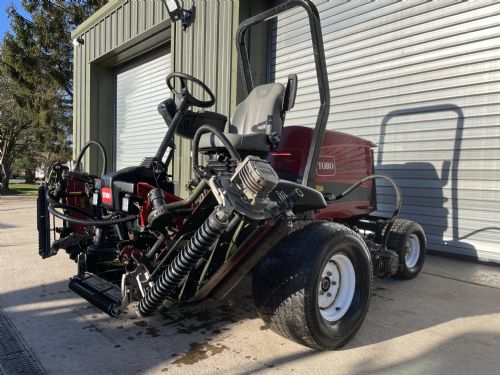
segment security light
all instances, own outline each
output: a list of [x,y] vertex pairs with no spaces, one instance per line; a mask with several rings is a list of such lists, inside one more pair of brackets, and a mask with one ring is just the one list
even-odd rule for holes
[[84,45],[84,39],[80,36],[78,37],[74,39],[73,39],[72,43],[74,47],[77,47],[81,45]]
[[194,12],[195,8],[194,6],[189,10],[183,9],[180,4],[178,0],[162,0],[166,6],[170,17],[173,22],[181,20],[184,31],[193,23],[194,19]]
[[164,4],[165,3],[169,13],[169,15],[173,22],[181,19],[183,14],[183,10],[180,6],[179,2],[176,0],[164,0]]

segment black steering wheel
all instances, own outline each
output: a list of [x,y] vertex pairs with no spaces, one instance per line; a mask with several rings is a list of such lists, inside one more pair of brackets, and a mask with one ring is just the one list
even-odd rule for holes
[[[178,97],[186,99],[190,105],[196,106],[201,108],[205,108],[210,107],[215,103],[215,97],[211,90],[201,81],[194,77],[190,75],[183,73],[174,72],[167,75],[166,81],[168,88]],[[201,87],[204,91],[209,96],[210,100],[200,100],[192,96],[187,86],[187,81],[191,81],[194,84],[196,84]],[[179,78],[181,85],[181,92],[176,91],[174,87],[174,78]]]

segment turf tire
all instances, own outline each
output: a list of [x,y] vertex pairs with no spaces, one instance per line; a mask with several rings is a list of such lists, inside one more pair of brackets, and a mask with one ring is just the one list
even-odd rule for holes
[[[370,253],[363,240],[356,232],[340,224],[327,222],[313,222],[294,231],[280,242],[255,268],[253,274],[253,292],[256,308],[261,318],[271,330],[292,341],[315,349],[332,350],[342,347],[354,336],[361,326],[367,313],[373,286],[373,274]],[[347,311],[338,321],[330,322],[322,316],[318,302],[319,282],[323,268],[333,255],[339,253],[347,256],[351,262],[355,273],[355,287],[352,301]]]
[[[399,263],[398,272],[392,277],[403,279],[413,279],[419,274],[425,261],[426,253],[426,237],[422,228],[419,224],[412,221],[401,219],[397,219],[391,229],[390,232],[387,243],[387,248],[397,252],[399,256]],[[405,253],[408,246],[410,246],[410,238],[412,235],[418,239],[420,250],[416,264],[411,267],[409,267],[406,261]]]

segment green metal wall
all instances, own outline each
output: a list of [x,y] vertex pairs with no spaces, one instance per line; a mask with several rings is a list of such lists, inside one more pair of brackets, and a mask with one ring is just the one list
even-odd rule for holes
[[[237,65],[237,58],[234,37],[240,21],[269,7],[271,2],[267,0],[186,0],[181,3],[186,10],[195,7],[195,19],[193,25],[183,32],[179,21],[172,26],[162,0],[112,0],[71,33],[74,38],[81,36],[84,40],[84,45],[75,47],[74,76],[74,115],[73,134],[75,156],[88,139],[96,139],[102,142],[110,155],[113,149],[114,103],[114,73],[116,68],[144,53],[157,48],[171,48],[171,71],[180,71],[191,74],[205,82],[215,93],[217,100],[215,106],[210,109],[229,116],[243,96]],[[257,29],[250,33],[251,61],[256,82],[262,81],[266,74],[267,45],[266,28]],[[191,142],[185,139],[176,139],[177,149],[173,164],[174,180],[180,183],[182,195],[187,195],[183,187],[191,176],[190,156]],[[85,170],[95,173],[99,171],[100,160],[97,152],[89,152],[84,161]],[[111,167],[111,156],[108,171]]]
[[[182,71],[193,75],[208,83],[218,98],[213,110],[229,115],[236,104],[236,76],[237,64],[233,38],[238,22],[238,1],[224,0],[206,0],[184,1],[184,8],[196,7],[196,18],[194,23],[187,31],[183,31],[179,23],[171,29],[167,11],[160,0],[113,0],[72,32],[73,39],[80,36],[84,39],[84,45],[75,47],[74,76],[74,114],[73,133],[75,158],[84,143],[91,138],[103,142],[110,155],[113,149],[112,140],[114,117],[113,77],[116,67],[151,49],[169,47],[166,43],[170,39],[172,55],[171,71]],[[190,141],[183,139],[177,139],[177,150],[173,165],[174,179],[181,184],[181,194],[185,195],[183,187],[191,175],[190,160]],[[89,152],[84,161],[85,170],[97,173],[100,160],[96,152]]]
[[[114,111],[113,80],[114,67],[124,61],[166,42],[170,32],[170,21],[166,10],[160,1],[136,0],[112,0],[82,24],[72,34],[73,38],[82,37],[85,44],[74,47],[74,88],[73,125],[74,157],[89,139],[97,139],[105,145],[108,154],[112,153],[112,136]],[[86,171],[97,172],[99,163],[97,152],[90,152],[85,156],[84,165]],[[108,170],[111,166],[109,161]]]
[[[182,1],[184,9],[195,7],[195,19],[193,25],[184,32],[178,21],[173,28],[172,49],[172,71],[180,71],[194,76],[206,83],[216,96],[216,104],[209,109],[229,116],[236,105],[237,66],[236,53],[234,46],[234,36],[238,22],[238,1],[224,0],[195,0],[195,1]],[[183,185],[191,176],[191,160],[189,151],[191,147],[191,141],[177,137],[176,142],[178,148],[174,159],[173,168],[174,177],[181,182],[181,193],[185,193]],[[194,87],[194,94],[201,97],[202,93]]]
[[[143,53],[163,45],[170,39],[172,55],[172,71],[182,71],[194,75],[207,83],[213,90],[217,97],[217,102],[213,109],[228,116],[236,103],[236,72],[237,68],[233,37],[238,21],[238,2],[227,0],[209,0],[187,1],[183,4],[186,9],[196,6],[196,16],[194,24],[185,32],[178,22],[171,30],[168,14],[161,1],[141,0],[113,0],[75,30],[72,34],[73,38],[81,36],[84,40],[84,45],[75,47],[74,78],[75,93],[74,97],[73,124],[74,157],[89,139],[96,139],[102,142],[110,155],[113,149],[114,97],[113,76],[116,66],[123,64]],[[183,186],[191,176],[190,159],[191,142],[184,139],[177,139],[178,147],[173,165],[174,179]],[[100,160],[97,152],[91,152],[86,155],[84,165],[86,170],[95,173],[100,170]],[[108,161],[108,171],[112,165]]]

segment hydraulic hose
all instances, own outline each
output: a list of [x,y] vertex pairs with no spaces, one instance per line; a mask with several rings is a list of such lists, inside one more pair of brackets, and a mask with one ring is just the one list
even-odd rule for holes
[[81,150],[77,158],[75,166],[73,170],[74,171],[75,171],[79,170],[82,158],[87,149],[92,145],[96,145],[100,150],[103,158],[103,166],[101,176],[105,174],[107,169],[107,156],[105,150],[103,146],[100,142],[89,140],[84,146]]
[[190,239],[188,243],[179,253],[162,273],[153,286],[140,301],[138,311],[138,316],[148,316],[154,313],[165,300],[170,297],[201,258],[210,251],[220,236],[225,230],[230,222],[227,217],[222,211],[218,211],[218,206]]
[[227,150],[232,158],[237,161],[242,161],[240,156],[235,148],[228,139],[223,132],[222,133],[219,129],[212,125],[205,124],[199,127],[194,136],[193,141],[192,147],[193,169],[201,179],[202,173],[198,164],[199,142],[202,135],[206,133],[213,133],[222,142],[224,146]]
[[178,201],[170,203],[168,203],[164,206],[169,210],[171,211],[188,206],[194,203],[194,202],[206,188],[208,184],[206,180],[202,179],[198,184],[189,197],[183,200]]
[[73,224],[81,225],[86,226],[101,226],[114,225],[134,220],[138,217],[135,215],[130,215],[120,218],[114,219],[98,220],[94,219],[86,220],[76,218],[69,216],[57,211],[56,208],[71,210],[78,212],[87,216],[91,216],[89,214],[75,207],[74,207],[59,203],[53,203],[48,206],[49,212],[54,216],[58,218]]
[[386,248],[387,241],[392,227],[400,211],[402,203],[402,196],[400,187],[394,179],[388,176],[375,174],[366,177],[360,180],[354,184],[346,190],[340,194],[334,197],[331,201],[336,201],[341,199],[348,195],[367,181],[377,179],[377,178],[386,180],[392,185],[395,191],[396,195],[396,207],[384,230],[384,235],[382,239],[382,245]]
[[188,236],[192,234],[193,232],[192,230],[191,232],[187,232],[181,235],[176,241],[167,251],[164,257],[163,258],[156,267],[156,269],[152,272],[148,281],[153,280],[155,275],[160,272],[163,266],[168,259],[171,252],[177,249],[177,245]]

